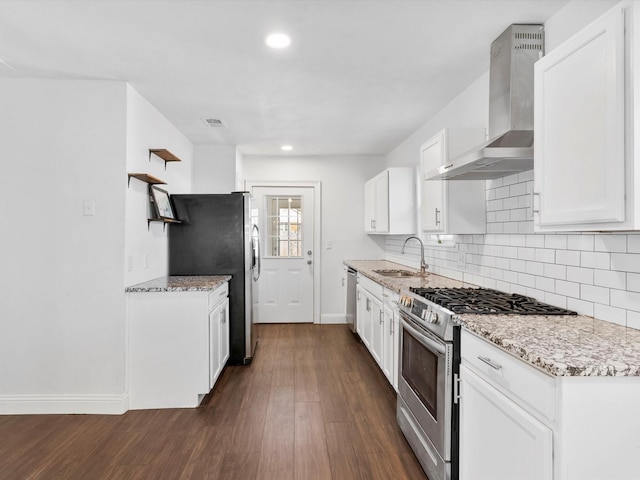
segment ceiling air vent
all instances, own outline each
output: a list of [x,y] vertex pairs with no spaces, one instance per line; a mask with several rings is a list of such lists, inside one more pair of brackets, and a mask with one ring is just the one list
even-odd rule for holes
[[214,128],[225,128],[226,126],[225,122],[223,120],[214,118],[203,118],[203,120],[207,126]]

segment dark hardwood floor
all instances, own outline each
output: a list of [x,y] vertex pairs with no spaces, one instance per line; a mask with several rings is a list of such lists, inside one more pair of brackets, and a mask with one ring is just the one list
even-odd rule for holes
[[120,416],[92,415],[50,415],[0,416],[0,478],[6,480],[191,479],[275,480],[348,479],[427,479],[395,422],[395,395],[363,345],[356,340],[346,325],[287,325],[261,325],[259,345],[253,364],[247,367],[235,366],[227,367],[213,391],[197,409],[130,411]]

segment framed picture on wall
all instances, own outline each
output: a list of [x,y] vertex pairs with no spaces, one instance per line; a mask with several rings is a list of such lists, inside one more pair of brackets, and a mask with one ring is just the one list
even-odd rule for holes
[[175,214],[171,204],[170,197],[168,192],[153,185],[149,185],[150,194],[150,198],[156,217],[156,218],[163,219],[176,220]]

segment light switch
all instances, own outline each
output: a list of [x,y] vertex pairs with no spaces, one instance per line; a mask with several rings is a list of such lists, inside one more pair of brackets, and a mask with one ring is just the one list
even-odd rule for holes
[[331,240],[327,240],[326,243],[326,249],[332,249],[332,242]]
[[91,216],[95,215],[95,204],[94,200],[83,200],[83,215],[86,216]]

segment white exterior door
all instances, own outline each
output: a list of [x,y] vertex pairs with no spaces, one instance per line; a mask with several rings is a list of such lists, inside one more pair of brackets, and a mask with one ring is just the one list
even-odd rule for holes
[[314,193],[312,187],[262,187],[254,186],[253,191],[258,213],[262,250],[261,274],[257,283],[259,291],[258,318],[260,323],[313,323],[314,271]]

